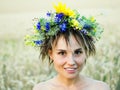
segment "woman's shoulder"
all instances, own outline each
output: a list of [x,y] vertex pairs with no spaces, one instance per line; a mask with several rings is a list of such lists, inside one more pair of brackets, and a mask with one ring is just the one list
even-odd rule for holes
[[87,79],[87,80],[90,86],[91,90],[100,90],[98,89],[103,90],[110,90],[110,89],[107,83],[106,83],[102,81],[92,79],[88,78]]
[[96,80],[95,86],[97,89],[106,90],[110,90],[110,88],[107,83],[104,83],[106,82]]
[[33,88],[33,90],[43,90],[44,89],[43,86],[44,88],[44,83],[42,82],[43,83],[36,84]]
[[33,90],[50,90],[51,84],[50,86],[51,80],[47,80],[49,81],[41,82],[37,84],[33,87]]

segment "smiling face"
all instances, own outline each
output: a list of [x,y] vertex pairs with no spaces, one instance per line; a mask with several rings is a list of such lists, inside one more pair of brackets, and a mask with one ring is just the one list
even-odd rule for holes
[[84,50],[82,46],[78,43],[73,35],[71,35],[69,36],[69,40],[68,44],[63,36],[59,37],[58,42],[57,40],[57,44],[52,46],[52,50],[49,50],[49,55],[51,60],[53,60],[53,63],[55,68],[58,73],[58,75],[59,75],[66,78],[75,78],[79,76],[79,73],[82,69],[85,63],[86,55]]

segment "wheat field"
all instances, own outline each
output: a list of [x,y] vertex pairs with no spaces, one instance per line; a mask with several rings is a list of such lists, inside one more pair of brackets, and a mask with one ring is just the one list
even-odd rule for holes
[[[45,11],[49,10],[50,8],[52,11],[52,5],[51,7],[52,2],[56,2],[56,0],[43,0],[45,1],[39,0],[28,0],[24,1],[22,0],[18,1],[14,0],[8,0],[10,1],[4,0],[5,1],[0,0],[0,90],[32,90],[33,86],[37,83],[47,80],[53,77],[56,73],[53,69],[53,67],[48,65],[47,61],[43,64],[39,58],[39,49],[27,46],[24,43],[24,36],[31,30],[32,26],[32,19],[35,17],[39,17],[43,15],[44,15]],[[104,29],[104,33],[102,34],[102,38],[96,43],[97,53],[94,57],[90,57],[87,61],[86,65],[81,73],[92,78],[100,80],[105,82],[110,86],[111,90],[120,90],[120,53],[120,28],[119,23],[120,23],[119,19],[120,13],[120,4],[119,0],[113,1],[115,0],[100,0],[102,1],[96,0],[97,1],[91,0],[76,0],[72,1],[68,0],[60,0],[66,3],[71,7],[79,10],[81,14],[88,16],[89,15],[93,15],[103,27]]]

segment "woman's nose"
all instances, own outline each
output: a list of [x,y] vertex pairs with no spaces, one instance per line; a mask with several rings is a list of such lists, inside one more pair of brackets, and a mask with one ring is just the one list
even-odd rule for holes
[[67,64],[68,63],[70,65],[75,65],[75,59],[73,55],[72,55],[68,56]]

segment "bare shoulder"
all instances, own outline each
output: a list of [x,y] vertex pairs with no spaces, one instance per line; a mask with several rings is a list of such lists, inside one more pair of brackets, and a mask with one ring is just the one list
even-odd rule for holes
[[43,83],[38,83],[40,84],[36,84],[33,88],[33,90],[42,90],[43,86]]
[[90,85],[92,90],[110,90],[110,88],[107,83],[100,81],[92,79],[89,79]]
[[50,90],[51,85],[50,84],[50,80],[36,84],[33,88],[33,90]]
[[110,90],[110,88],[107,83],[101,81],[97,81],[96,79],[95,87],[98,89],[105,90]]

